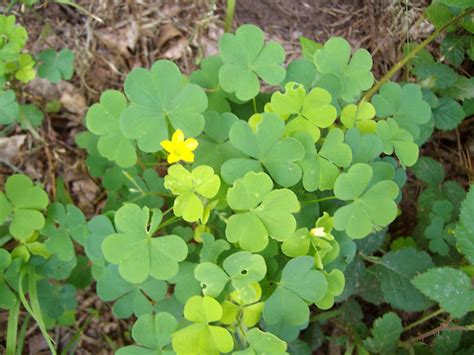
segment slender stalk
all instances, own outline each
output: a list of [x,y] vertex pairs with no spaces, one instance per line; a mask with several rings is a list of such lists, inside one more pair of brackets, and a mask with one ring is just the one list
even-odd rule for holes
[[367,91],[361,100],[361,102],[369,100],[379,89],[383,84],[390,80],[393,75],[399,70],[405,66],[410,60],[414,58],[419,51],[420,51],[440,35],[444,30],[464,17],[474,13],[474,8],[470,8],[462,12],[458,15],[454,17],[443,26],[436,30],[428,37],[417,46],[410,51],[410,53],[392,67],[371,89]]
[[254,113],[257,113],[257,108],[256,99],[254,96],[253,101],[253,105]]
[[440,309],[437,310],[416,321],[406,326],[403,330],[405,332],[411,329],[416,327],[421,324],[441,314],[445,312],[444,310]]
[[226,14],[225,18],[224,31],[226,32],[230,32],[232,28],[233,21],[234,15],[235,10],[236,0],[227,0]]
[[20,331],[18,337],[17,344],[16,355],[22,355],[23,353],[23,349],[25,341],[27,331],[29,323],[31,317],[29,313],[26,313],[25,317],[24,317]]
[[310,204],[320,202],[331,200],[337,199],[337,197],[333,196],[327,196],[329,197],[325,197],[311,200],[303,201],[302,200],[302,204]]
[[9,312],[7,329],[6,350],[6,355],[15,355],[17,338],[18,325],[20,309],[20,304],[21,304],[18,300],[16,304]]
[[311,317],[310,322],[322,321],[326,321],[332,318],[334,318],[338,316],[342,313],[342,309],[340,308],[333,310],[324,312]]
[[180,219],[182,218],[180,217],[174,216],[169,219],[163,222],[158,228],[159,229],[161,229],[169,225],[174,223]]

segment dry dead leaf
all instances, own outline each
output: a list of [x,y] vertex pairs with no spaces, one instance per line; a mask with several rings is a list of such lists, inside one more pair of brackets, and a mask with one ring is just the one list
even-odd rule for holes
[[0,137],[0,157],[8,161],[17,156],[19,152],[21,147],[25,142],[27,135],[15,135],[8,137]]

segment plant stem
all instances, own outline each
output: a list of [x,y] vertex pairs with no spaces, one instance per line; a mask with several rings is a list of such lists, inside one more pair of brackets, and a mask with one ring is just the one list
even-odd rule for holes
[[420,51],[435,39],[447,28],[464,17],[469,15],[474,12],[474,7],[463,11],[458,15],[454,17],[444,25],[435,31],[406,55],[404,58],[397,63],[375,84],[370,90],[366,92],[361,100],[361,102],[369,100],[379,89],[383,84],[390,80],[395,73],[402,68]]
[[336,199],[338,198],[334,196],[327,196],[329,197],[325,197],[317,199],[310,200],[306,201],[302,201],[302,204],[308,204],[320,202]]
[[180,219],[180,217],[174,216],[169,219],[165,221],[161,224],[160,225],[158,228],[159,229],[161,229],[175,222]]
[[444,310],[440,309],[437,310],[418,320],[406,326],[403,330],[405,332],[411,329],[416,327],[421,324],[445,312]]
[[253,107],[255,115],[257,112],[257,108],[256,99],[254,96],[253,101]]
[[22,355],[23,353],[23,349],[25,341],[26,334],[31,316],[30,315],[29,313],[26,313],[25,317],[24,317],[20,331],[18,337],[17,344],[16,355]]
[[230,32],[232,28],[233,21],[234,15],[235,10],[236,0],[227,0],[226,14],[225,18],[224,31],[226,32]]
[[18,300],[16,304],[9,312],[7,329],[6,350],[6,355],[15,355],[16,350],[16,346],[18,326],[20,307],[20,303]]
[[311,317],[310,322],[322,321],[326,321],[327,320],[338,316],[342,313],[342,309],[341,308],[337,308],[339,309],[324,312]]

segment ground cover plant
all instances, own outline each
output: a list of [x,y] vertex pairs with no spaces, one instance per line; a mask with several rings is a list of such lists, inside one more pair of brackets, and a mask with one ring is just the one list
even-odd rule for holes
[[[372,73],[372,55],[364,49],[353,50],[346,40],[337,36],[321,44],[301,38],[303,56],[288,62],[282,44],[265,40],[265,32],[250,23],[222,35],[218,41],[219,54],[202,59],[199,69],[187,77],[173,61],[158,59],[148,68],[134,68],[126,77],[123,90],[105,90],[84,116],[86,130],[76,135],[76,144],[87,152],[88,174],[101,180],[107,199],[100,213],[88,219],[64,192],[51,201],[43,187],[22,173],[9,176],[0,195],[0,308],[8,310],[5,353],[21,354],[30,317],[36,322],[52,354],[73,352],[80,333],[60,350],[48,330],[75,325],[76,292],[94,283],[98,297],[109,304],[116,319],[134,319],[130,343],[116,350],[116,354],[311,354],[332,338],[347,354],[389,353],[472,353],[474,290],[472,283],[474,256],[474,189],[467,190],[457,181],[446,179],[444,169],[435,159],[419,155],[434,130],[453,130],[472,113],[473,82],[461,69],[464,62],[472,59],[473,8],[468,1],[438,0],[428,7],[425,15],[437,28],[425,44],[406,46],[407,54],[397,66],[409,68],[407,81],[391,82],[393,70],[377,82]],[[33,56],[21,52],[27,35],[12,17],[0,17],[0,72],[5,90],[0,93],[0,121],[7,133],[20,118],[13,80],[31,79],[35,74]],[[390,225],[406,218],[400,206],[409,172],[420,181],[416,226],[410,235],[390,235]],[[53,82],[71,78],[73,53],[46,49],[38,55],[37,74]],[[424,50],[428,43],[443,34],[441,48],[446,64]],[[363,319],[369,305],[378,310],[372,320]],[[332,321],[337,331],[326,333]],[[21,310],[27,311],[20,326]],[[23,127],[34,131],[34,124]]]

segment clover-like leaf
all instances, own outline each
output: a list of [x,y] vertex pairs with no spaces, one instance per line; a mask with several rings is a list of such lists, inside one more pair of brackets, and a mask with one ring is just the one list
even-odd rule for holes
[[338,269],[334,269],[330,272],[323,272],[324,276],[325,276],[327,281],[328,287],[326,294],[319,300],[315,302],[318,308],[325,310],[329,309],[333,307],[335,301],[335,297],[339,296],[344,290],[345,284],[345,278],[344,273]]
[[377,113],[377,117],[385,118],[386,117],[391,117],[395,120],[399,127],[406,130],[412,134],[415,139],[419,137],[420,133],[420,126],[429,121],[431,117],[431,108],[429,104],[423,100],[422,92],[419,86],[415,84],[406,84],[403,86],[393,82],[389,82],[381,86],[378,94],[373,97],[372,101]]
[[243,153],[249,156],[249,158],[236,158],[228,160],[222,165],[221,174],[223,178],[227,183],[232,184],[237,179],[242,177],[249,171],[259,172],[263,170],[262,165],[266,169],[275,181],[282,186],[287,187],[295,185],[301,178],[302,171],[296,162],[303,159],[305,153],[303,148],[299,141],[291,137],[283,138],[285,127],[284,123],[277,115],[270,113],[264,113],[261,123],[260,121],[254,131],[248,123],[241,121],[235,122],[230,130],[230,141],[234,147]]
[[15,94],[13,90],[9,90],[5,91],[0,91],[0,125],[7,125],[12,123],[16,121],[19,115],[20,110],[20,106],[16,100]]
[[344,126],[350,129],[350,128],[357,127],[361,132],[366,133],[375,133],[375,122],[373,119],[376,113],[375,108],[369,102],[363,101],[360,105],[351,104],[347,105],[342,109],[340,119]]
[[259,78],[271,85],[277,85],[285,78],[285,70],[282,66],[285,58],[285,53],[283,48],[280,44],[273,42],[264,43],[264,33],[257,27],[253,25],[243,25],[238,28],[235,34],[226,33],[219,40],[219,50],[224,64],[219,71],[219,82],[224,90],[231,93],[235,93],[238,99],[245,101],[249,100],[255,97],[259,92],[260,87]]
[[286,133],[290,135],[295,132],[304,131],[308,132],[315,142],[320,138],[320,128],[327,128],[333,124],[337,116],[336,108],[331,104],[332,100],[331,94],[327,91],[321,88],[313,88],[307,95],[303,85],[290,82],[285,85],[285,93],[277,92],[273,94],[270,102],[265,109],[278,114],[282,119],[287,120]]
[[214,174],[214,170],[208,166],[202,165],[195,168],[190,172],[178,163],[168,168],[168,175],[166,175],[164,185],[167,189],[171,190],[174,195],[178,195],[174,202],[173,211],[176,216],[182,216],[185,221],[192,222],[200,220],[206,224],[210,212],[205,210],[205,203],[216,195],[220,187],[220,179],[218,175]]
[[109,264],[97,282],[97,295],[104,301],[115,301],[112,310],[114,315],[119,318],[128,318],[133,314],[138,317],[142,315],[151,313],[153,309],[153,303],[159,301],[165,297],[167,292],[167,286],[166,282],[149,277],[143,282],[135,284],[128,282],[121,277],[117,265]]
[[69,80],[72,78],[74,71],[74,59],[75,57],[73,52],[67,48],[63,49],[58,53],[53,49],[49,48],[51,49],[46,49],[39,53],[39,58],[40,64],[38,68],[38,75],[42,78],[46,78],[53,83],[57,83],[62,80]]
[[223,163],[228,160],[239,157],[246,157],[243,153],[237,150],[229,141],[229,132],[233,124],[239,120],[234,114],[227,112],[220,114],[214,111],[207,111],[204,115],[206,121],[204,131],[205,132],[198,137],[199,146],[195,152],[195,157],[194,166],[201,165],[209,165],[216,171],[220,171]]
[[351,59],[351,49],[349,43],[344,39],[339,37],[335,37],[330,39],[325,43],[323,48],[315,51],[314,56],[314,62],[319,73],[323,74],[319,81],[333,80],[334,77],[340,82],[341,88],[339,95],[343,100],[349,103],[353,102],[358,99],[362,91],[367,90],[373,85],[374,78],[371,72],[372,64],[372,58],[369,52],[364,49],[359,49],[354,52]]
[[18,121],[23,129],[27,129],[31,127],[35,128],[40,126],[44,118],[44,114],[35,104],[31,104],[20,105],[20,109],[18,117]]
[[203,288],[203,294],[217,298],[230,280],[234,288],[240,292],[242,300],[251,299],[255,298],[255,293],[251,284],[260,281],[265,277],[267,270],[264,258],[260,255],[256,254],[252,254],[246,251],[241,251],[228,256],[224,261],[222,270],[218,265],[208,262],[200,263],[195,270],[195,278],[200,281]]
[[36,74],[35,67],[36,63],[31,55],[26,53],[22,53],[18,56],[17,67],[15,74],[15,78],[23,83],[27,83],[35,78]]
[[441,307],[450,313],[454,318],[461,318],[474,307],[474,289],[470,279],[464,272],[450,267],[440,267],[431,269],[422,274],[415,276],[412,282],[425,296],[439,303]]
[[175,276],[168,280],[169,283],[174,284],[174,290],[173,295],[180,303],[185,304],[187,300],[193,296],[200,295],[201,293],[201,286],[199,282],[194,275],[195,269],[198,264],[196,264],[189,262],[185,261],[180,264],[179,272]]
[[314,259],[309,256],[301,256],[290,260],[284,267],[279,285],[265,303],[263,314],[264,319],[270,331],[285,340],[290,341],[294,339],[298,334],[300,329],[306,327],[309,316],[309,310],[308,305],[322,299],[326,293],[328,285],[324,274],[320,271],[313,269],[314,265]]
[[194,137],[201,133],[204,127],[204,118],[202,114],[207,108],[207,98],[203,89],[195,84],[187,84],[185,79],[176,65],[168,60],[158,60],[149,71],[143,68],[137,68],[131,71],[127,77],[124,84],[125,93],[131,103],[129,107],[122,113],[120,121],[121,130],[125,137],[137,140],[139,149],[145,152],[156,152],[162,149],[160,143],[170,138],[169,125],[175,129],[181,129],[186,137]]
[[349,236],[356,239],[365,237],[375,229],[386,226],[392,222],[396,217],[397,213],[397,206],[394,200],[398,195],[399,191],[398,187],[393,181],[385,180],[379,181],[369,188],[369,184],[373,178],[374,174],[372,167],[366,164],[359,163],[352,166],[347,172],[340,175],[335,182],[334,193],[338,199],[352,202],[338,209],[334,216],[334,225],[336,230],[345,230]]
[[121,113],[127,108],[127,101],[124,95],[118,91],[112,90],[107,90],[101,96],[100,103],[93,104],[87,113],[86,122],[88,129],[93,133],[99,136],[97,144],[97,148],[101,156],[117,163],[121,167],[125,168],[133,166],[137,160],[137,156],[133,142],[124,136],[120,128],[120,119]]
[[352,128],[346,131],[345,139],[345,143],[350,146],[352,153],[352,164],[357,163],[361,163],[370,162],[379,157],[383,150],[384,146],[383,142],[380,137],[375,134],[370,133],[366,133],[362,134],[358,128]]
[[141,208],[134,204],[126,204],[117,211],[114,218],[117,233],[107,236],[102,245],[102,249],[105,257],[110,263],[119,265],[120,275],[127,281],[133,283],[140,283],[145,281],[149,275],[158,280],[166,280],[177,274],[179,268],[178,263],[186,258],[188,251],[186,243],[178,236],[170,235],[153,238],[153,234],[157,231],[163,215],[160,210],[152,210],[152,215],[147,207]]
[[19,240],[26,240],[35,230],[39,230],[43,228],[45,224],[45,219],[41,211],[47,207],[48,203],[48,197],[46,193],[41,187],[34,185],[30,178],[21,174],[16,174],[9,177],[5,185],[5,193],[0,192],[0,224],[3,224],[8,217],[11,216],[11,222],[9,227],[9,231],[13,237]]
[[251,328],[245,335],[246,339],[249,344],[249,348],[241,351],[234,352],[233,355],[252,355],[265,354],[280,355],[284,355],[288,354],[287,349],[287,344],[276,336],[268,332],[264,332],[257,328]]
[[395,153],[403,166],[412,166],[417,162],[419,151],[418,146],[414,141],[412,134],[406,130],[399,127],[395,120],[389,118],[386,120],[379,120],[376,125],[376,134],[382,139],[384,146],[383,153],[389,155]]
[[223,314],[221,305],[214,299],[208,296],[194,296],[187,301],[184,310],[184,317],[193,324],[175,332],[172,337],[172,342],[173,350],[178,354],[197,354],[216,355],[229,352],[234,348],[234,342],[232,336],[225,328],[209,324],[220,320]]
[[170,314],[165,312],[161,312],[157,314],[145,314],[139,317],[132,327],[132,336],[137,345],[132,345],[121,348],[116,352],[117,355],[144,354],[154,354],[159,355],[171,353],[167,346],[171,343],[171,337],[178,324],[177,320]]
[[242,249],[254,252],[262,251],[267,245],[269,236],[274,239],[282,241],[291,237],[295,231],[296,223],[293,213],[298,212],[300,207],[296,195],[291,191],[287,189],[281,189],[273,190],[273,183],[269,176],[264,173],[259,173],[249,172],[241,179],[237,180],[227,194],[227,202],[232,209],[240,212],[231,216],[228,221],[226,229],[226,237],[231,243],[239,242]]

